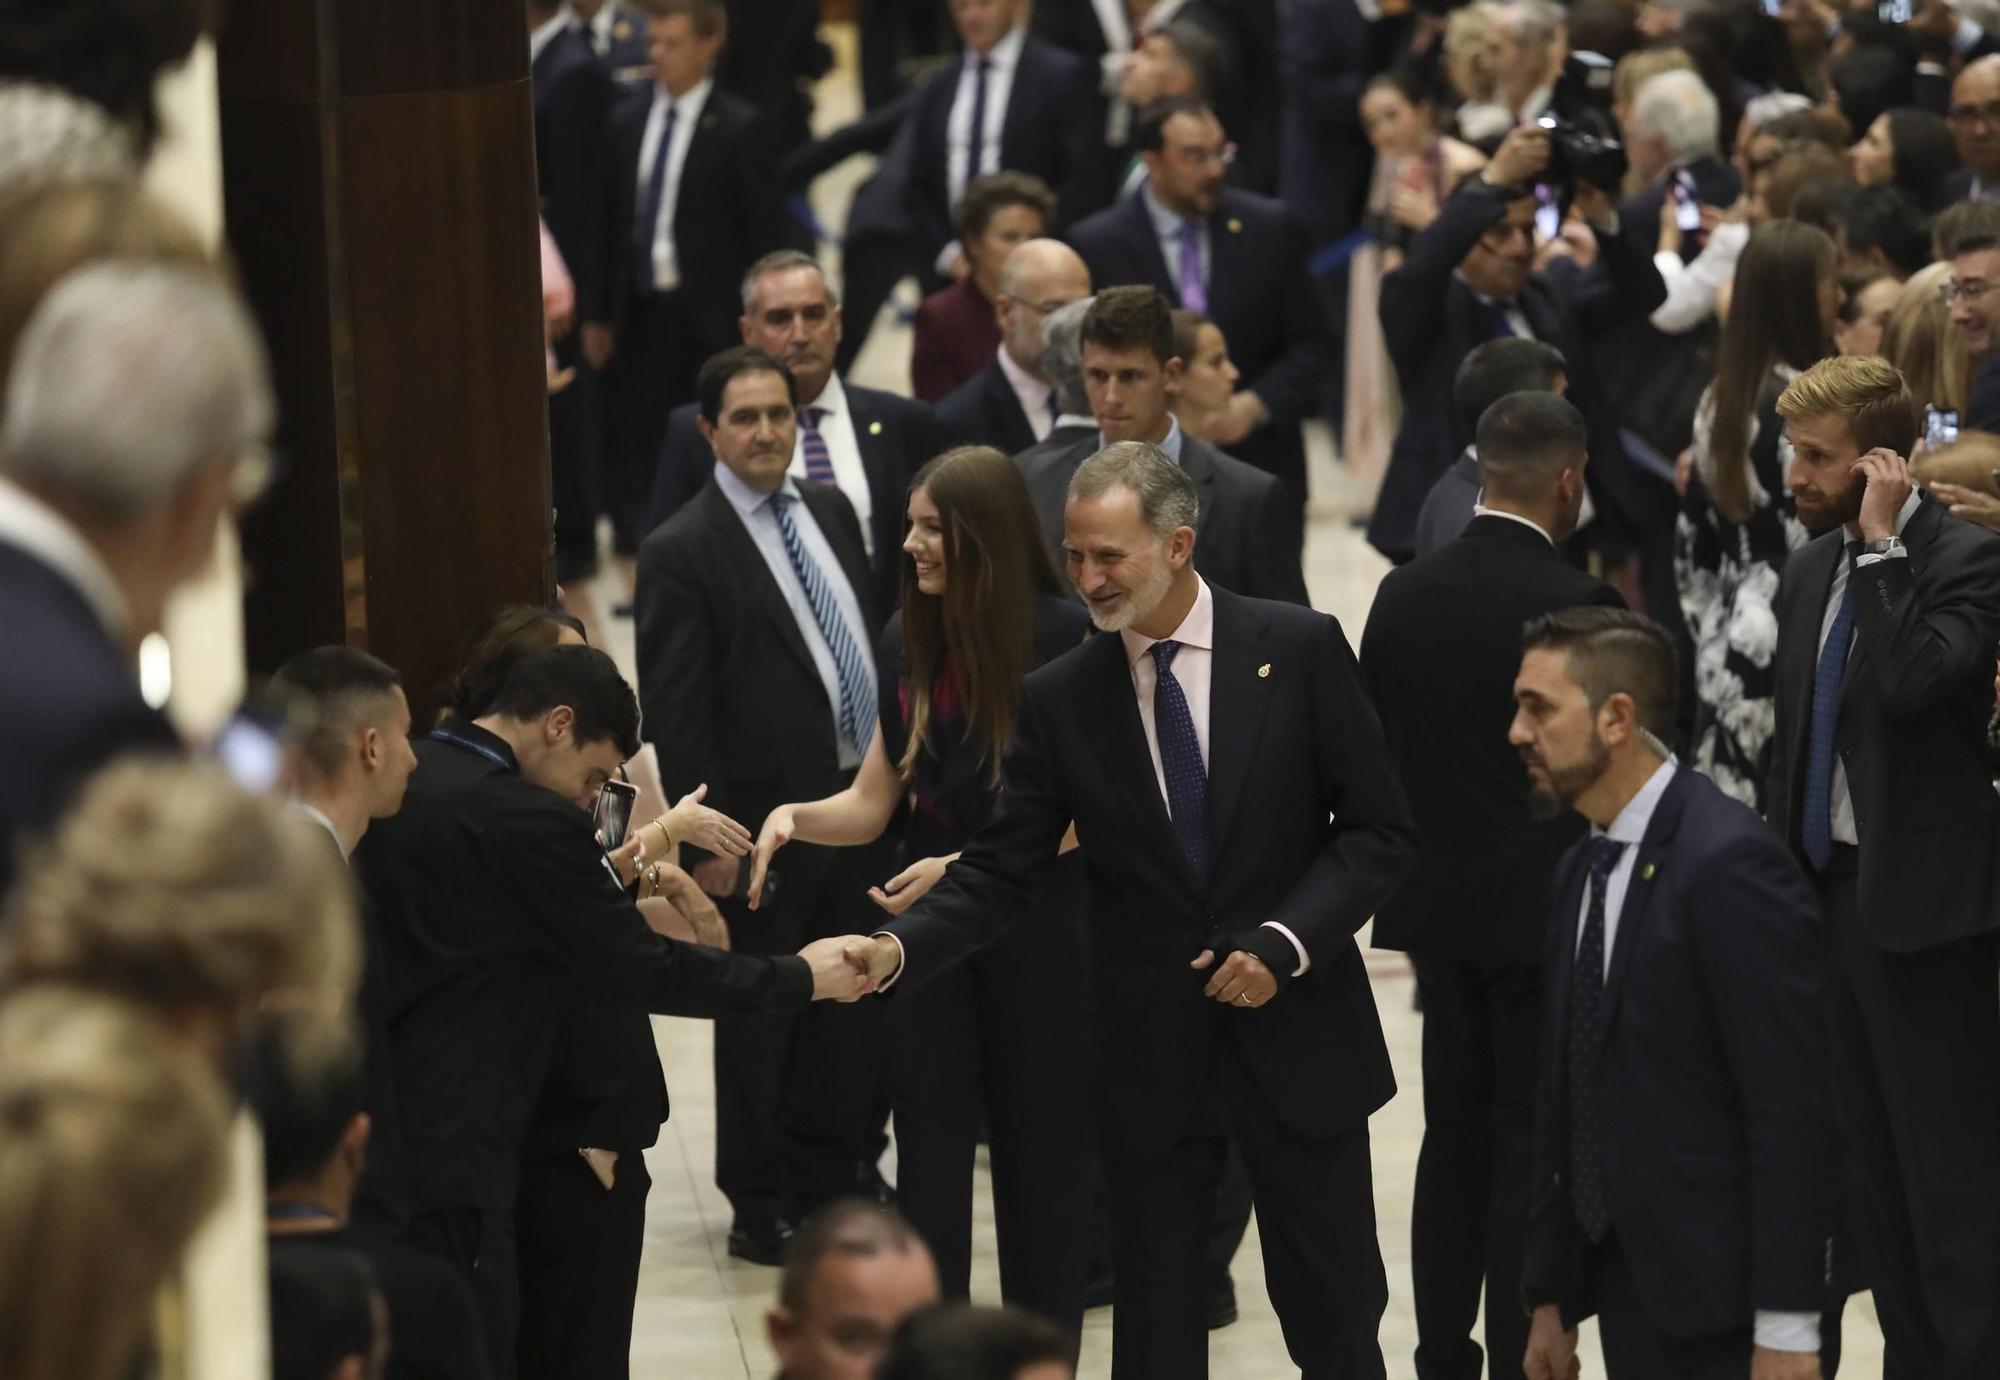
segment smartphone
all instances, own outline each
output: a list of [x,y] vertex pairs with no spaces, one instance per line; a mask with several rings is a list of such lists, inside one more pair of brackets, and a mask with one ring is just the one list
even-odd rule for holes
[[1538,238],[1545,241],[1551,241],[1560,237],[1563,215],[1556,190],[1546,184],[1538,184],[1535,189],[1536,206],[1535,219]]
[[1959,434],[1959,413],[1954,409],[1943,409],[1927,406],[1925,414],[1924,446],[1928,450],[1955,442]]
[[1888,24],[1908,24],[1914,18],[1914,8],[1912,0],[1878,0],[1877,12],[1879,21]]
[[1782,13],[1784,0],[1762,0],[1762,9],[1767,16],[1775,18],[1780,17]]
[[624,842],[638,794],[637,788],[626,782],[613,779],[606,783],[598,797],[594,813],[595,825],[603,847],[608,851],[616,851]]
[[213,738],[211,754],[239,786],[254,793],[271,793],[284,782],[288,761],[286,720],[279,710],[254,704],[244,704]]
[[1698,233],[1702,228],[1701,214],[1691,175],[1682,171],[1677,173],[1671,185],[1671,193],[1676,203],[1676,221],[1679,229],[1684,233]]

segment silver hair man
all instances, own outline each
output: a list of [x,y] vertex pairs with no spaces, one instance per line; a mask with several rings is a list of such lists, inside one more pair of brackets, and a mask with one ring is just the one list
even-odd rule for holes
[[1048,314],[1042,325],[1043,351],[1040,367],[1056,393],[1059,409],[1065,415],[1090,417],[1091,408],[1083,377],[1080,334],[1083,320],[1096,298],[1090,295]]

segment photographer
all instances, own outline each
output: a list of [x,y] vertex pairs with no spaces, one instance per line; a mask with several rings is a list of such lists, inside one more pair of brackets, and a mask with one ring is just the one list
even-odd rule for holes
[[[1620,449],[1617,418],[1590,365],[1594,343],[1618,322],[1646,315],[1663,300],[1664,288],[1656,268],[1620,225],[1607,191],[1580,180],[1573,182],[1573,210],[1588,228],[1569,231],[1594,243],[1603,272],[1588,275],[1578,263],[1560,256],[1538,271],[1535,185],[1551,167],[1551,131],[1533,124],[1512,129],[1484,171],[1461,182],[1431,225],[1414,239],[1406,262],[1382,282],[1380,318],[1405,399],[1404,416],[1367,537],[1391,560],[1407,560],[1414,551],[1416,519],[1430,486],[1466,445],[1450,401],[1452,383],[1461,360],[1477,345],[1502,336],[1530,337],[1559,348],[1570,362],[1570,395],[1588,419],[1592,486],[1599,508],[1631,527],[1643,527],[1649,501],[1664,511],[1670,498],[1667,488],[1634,472]],[[1671,527],[1670,513],[1655,525]],[[1642,485],[1661,490],[1656,499]]]

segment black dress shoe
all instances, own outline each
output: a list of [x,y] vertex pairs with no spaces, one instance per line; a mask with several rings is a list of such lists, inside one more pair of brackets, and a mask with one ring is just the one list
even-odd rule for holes
[[752,1219],[738,1218],[733,1224],[727,1241],[727,1252],[730,1257],[759,1265],[775,1267],[781,1265],[786,1245],[793,1232],[791,1225],[778,1218]]
[[1209,1298],[1206,1324],[1209,1331],[1224,1329],[1238,1321],[1239,1313],[1232,1279],[1226,1273],[1213,1288]]

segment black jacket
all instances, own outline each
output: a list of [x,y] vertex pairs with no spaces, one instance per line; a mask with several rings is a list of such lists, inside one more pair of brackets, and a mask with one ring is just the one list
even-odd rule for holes
[[575,285],[577,319],[594,323],[610,321],[611,303],[607,295],[607,257],[605,234],[607,161],[605,130],[613,108],[613,80],[587,40],[574,29],[559,31],[533,61],[531,72],[535,112],[537,182],[543,216]]
[[1377,913],[1373,944],[1430,955],[1533,964],[1542,952],[1556,860],[1581,833],[1577,816],[1537,824],[1527,812],[1527,774],[1508,738],[1523,625],[1540,614],[1583,605],[1624,606],[1613,588],[1575,569],[1538,533],[1507,516],[1475,516],[1461,537],[1385,576],[1370,610],[1359,654],[1362,672],[1401,775],[1419,837],[1419,860],[1406,885]]
[[1015,456],[1036,444],[1035,433],[1022,408],[1021,401],[996,358],[935,404],[935,417],[942,439],[950,443],[989,445]]

